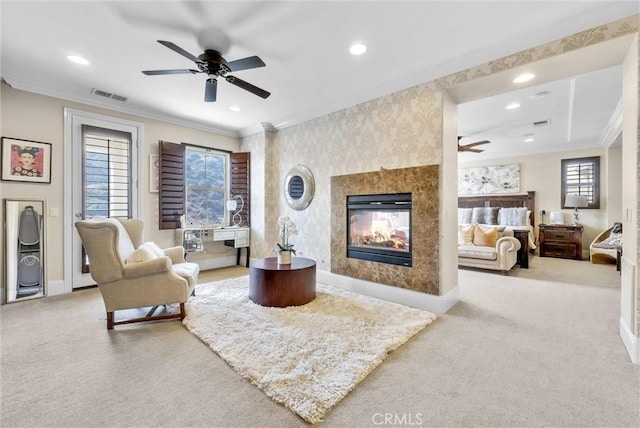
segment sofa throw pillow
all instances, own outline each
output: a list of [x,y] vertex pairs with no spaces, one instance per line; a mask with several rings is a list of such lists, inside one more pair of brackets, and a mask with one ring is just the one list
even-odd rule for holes
[[498,217],[498,224],[506,226],[528,226],[527,219],[528,209],[525,207],[512,207],[510,208],[501,208]]
[[472,220],[472,208],[458,208],[458,224],[470,224],[472,223],[471,218]]
[[498,224],[498,213],[500,209],[499,207],[474,207],[472,212],[472,216],[471,223],[479,224],[496,225]]
[[469,224],[467,225],[458,225],[458,246],[469,245],[473,245],[473,238],[474,224]]
[[473,235],[473,245],[480,246],[496,247],[495,246],[498,239],[498,232],[496,228],[490,227],[485,227],[478,225],[474,228]]
[[141,245],[134,251],[129,255],[125,261],[126,264],[137,263],[155,259],[157,258],[164,257],[164,253],[154,242],[148,242]]
[[145,248],[148,250],[157,257],[164,257],[165,255],[164,251],[156,244],[153,242],[146,242],[142,244],[141,244],[139,248]]

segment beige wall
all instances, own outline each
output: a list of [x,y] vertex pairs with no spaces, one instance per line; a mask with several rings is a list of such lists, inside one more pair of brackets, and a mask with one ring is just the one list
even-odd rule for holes
[[[46,215],[46,253],[48,282],[64,280],[63,247],[64,171],[74,167],[73,165],[64,165],[64,121],[63,112],[65,107],[140,122],[144,127],[144,140],[141,153],[143,169],[140,173],[140,194],[142,198],[142,217],[145,222],[144,240],[153,241],[164,247],[174,245],[174,231],[159,231],[158,226],[158,194],[149,192],[149,154],[158,154],[158,141],[162,139],[175,142],[185,142],[234,151],[239,151],[239,139],[233,138],[182,126],[94,107],[13,89],[4,83],[0,85],[1,96],[1,136],[52,143],[52,177],[51,184],[45,184],[10,182],[1,182],[0,198],[23,198],[46,199],[49,212]],[[222,256],[235,254],[233,250],[215,242],[206,256]],[[51,208],[57,208],[59,213],[57,217],[50,217]],[[4,250],[0,248],[0,255],[4,255]]]
[[608,223],[621,222],[623,217],[622,204],[622,189],[623,185],[622,176],[622,146],[617,147],[608,148],[606,153],[607,175],[607,188],[606,192],[607,196],[607,213]]
[[536,206],[535,221],[536,225],[541,223],[540,210],[546,210],[545,221],[549,222],[549,213],[554,210],[563,212],[566,222],[571,223],[573,210],[567,209],[561,210],[561,159],[596,156],[600,156],[600,175],[601,179],[600,186],[601,191],[600,202],[600,209],[580,209],[580,220],[584,227],[583,238],[583,256],[588,258],[588,246],[600,232],[610,226],[608,219],[608,199],[607,195],[608,171],[605,157],[606,148],[586,150],[550,153],[519,158],[505,158],[497,160],[459,163],[459,168],[463,168],[494,165],[515,164],[520,164],[520,194],[529,191],[537,191],[535,200]]

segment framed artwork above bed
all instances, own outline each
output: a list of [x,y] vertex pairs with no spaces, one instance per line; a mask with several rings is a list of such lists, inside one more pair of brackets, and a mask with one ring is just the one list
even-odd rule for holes
[[475,195],[492,194],[519,193],[520,189],[520,164],[488,166],[469,168],[462,168],[458,170],[458,195]]

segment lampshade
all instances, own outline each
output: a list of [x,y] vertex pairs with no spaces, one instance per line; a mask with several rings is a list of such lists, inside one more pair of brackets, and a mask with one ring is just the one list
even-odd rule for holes
[[567,194],[565,200],[565,207],[583,208],[588,206],[586,196],[582,195]]

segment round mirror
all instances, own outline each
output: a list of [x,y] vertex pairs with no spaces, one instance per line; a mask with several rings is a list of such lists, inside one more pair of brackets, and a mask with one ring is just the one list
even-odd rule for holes
[[303,210],[309,205],[314,196],[315,186],[313,176],[310,170],[306,167],[302,165],[295,165],[289,172],[286,178],[284,188],[286,201],[290,207],[297,210]]

